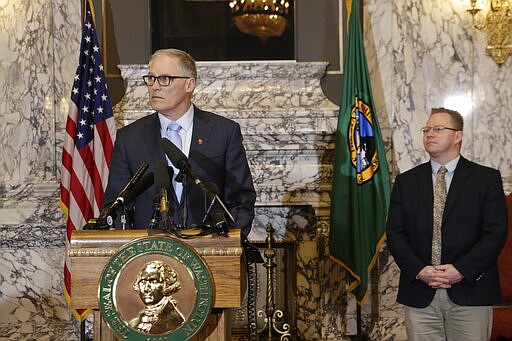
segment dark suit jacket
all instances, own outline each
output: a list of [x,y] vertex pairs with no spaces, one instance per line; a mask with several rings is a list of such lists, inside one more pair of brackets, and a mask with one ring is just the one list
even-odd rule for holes
[[[242,137],[239,125],[233,121],[215,114],[194,108],[193,130],[189,155],[189,161],[194,172],[205,182],[214,182],[220,190],[219,194],[235,219],[235,227],[240,227],[245,235],[249,233],[254,215],[254,206],[256,196],[251,175],[242,141]],[[161,137],[158,114],[154,113],[138,120],[118,131],[114,147],[108,183],[103,206],[105,207],[115,200],[119,193],[143,162],[147,162],[149,167],[146,173],[154,171],[155,163],[159,160],[165,160],[165,155],[159,143]],[[185,226],[190,227],[200,224],[205,212],[205,206],[206,202],[204,192],[192,182],[185,186],[187,201],[188,220]],[[156,189],[152,187],[134,200],[133,228],[147,229],[153,211],[152,204]],[[183,208],[184,200],[179,208],[171,186],[167,192],[173,195],[170,199],[174,204],[174,220],[177,224],[181,223],[181,212]]]
[[[448,291],[449,298],[457,304],[470,306],[495,304],[502,300],[497,267],[497,258],[506,240],[507,228],[507,208],[500,174],[497,170],[479,165],[461,157],[456,168],[447,196],[442,226],[442,264],[452,264],[465,277],[462,281],[453,285]],[[431,163],[427,162],[397,176],[392,191],[387,226],[387,235],[388,245],[395,260],[401,270],[397,301],[405,305],[422,308],[430,304],[436,291],[415,277],[427,265],[431,265],[433,206],[433,189]]]

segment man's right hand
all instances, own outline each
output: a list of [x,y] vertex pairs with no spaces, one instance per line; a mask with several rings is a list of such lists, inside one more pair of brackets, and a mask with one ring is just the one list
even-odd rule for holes
[[442,288],[446,289],[451,288],[450,282],[444,275],[444,270],[436,270],[435,266],[428,265],[421,270],[418,275],[418,279],[422,281],[431,287],[435,289]]

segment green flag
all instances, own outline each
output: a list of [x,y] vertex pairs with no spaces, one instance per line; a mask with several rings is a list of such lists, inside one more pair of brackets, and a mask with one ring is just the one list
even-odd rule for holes
[[385,238],[385,225],[390,193],[390,184],[386,158],[379,126],[377,120],[364,48],[360,18],[360,9],[359,0],[346,1],[349,8],[349,19],[342,94],[336,137],[331,203],[330,238],[329,249],[330,257],[340,263],[349,273],[349,290],[361,306],[366,300],[369,274],[376,261],[379,249]]

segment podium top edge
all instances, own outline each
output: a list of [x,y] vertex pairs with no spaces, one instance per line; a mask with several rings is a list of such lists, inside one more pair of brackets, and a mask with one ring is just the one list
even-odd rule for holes
[[[227,236],[221,236],[214,234],[192,238],[178,238],[168,233],[158,230],[130,229],[132,230],[76,230],[72,232],[70,243],[70,248],[101,248],[110,247],[117,248],[136,239],[153,236],[165,236],[177,239],[182,242],[190,244],[196,247],[208,246],[225,247],[239,247],[241,244],[240,229],[231,229]],[[181,230],[181,234],[190,235],[198,232],[196,230]]]

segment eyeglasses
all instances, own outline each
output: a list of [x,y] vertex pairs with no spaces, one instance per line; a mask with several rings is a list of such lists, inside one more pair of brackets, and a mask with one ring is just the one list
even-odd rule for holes
[[151,86],[154,85],[156,79],[158,81],[159,85],[164,86],[169,86],[175,78],[176,79],[187,79],[192,77],[186,76],[181,76],[161,75],[157,76],[151,75],[144,75],[142,78],[147,86]]
[[424,134],[428,133],[432,130],[434,133],[438,134],[444,131],[445,130],[459,131],[461,129],[457,129],[443,126],[436,126],[432,127],[426,126],[427,127],[423,127],[419,130]]

